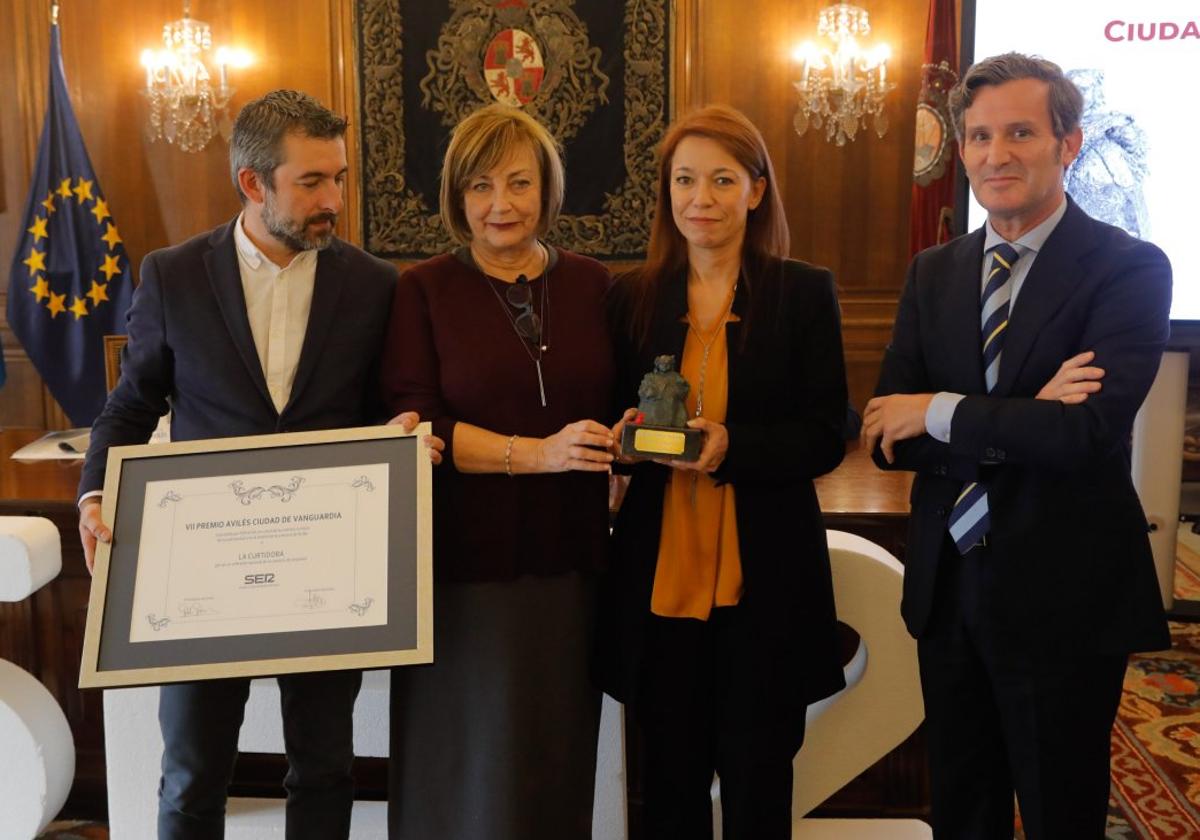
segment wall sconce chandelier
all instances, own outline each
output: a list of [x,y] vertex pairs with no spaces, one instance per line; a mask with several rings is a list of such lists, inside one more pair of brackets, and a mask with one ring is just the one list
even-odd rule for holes
[[210,25],[190,18],[190,0],[184,0],[183,18],[163,25],[164,48],[157,51],[146,49],[141,53],[141,63],[145,70],[145,86],[142,92],[149,106],[146,134],[151,142],[163,139],[187,152],[201,151],[218,132],[228,141],[232,126],[227,107],[235,89],[228,85],[228,68],[243,68],[251,63],[251,55],[243,50],[220,48],[216,50],[219,84],[214,87],[202,56],[212,48]]
[[792,57],[803,65],[800,80],[794,83],[799,96],[798,109],[794,119],[794,127],[798,135],[804,135],[809,128],[824,129],[826,140],[842,147],[848,139],[853,141],[860,127],[865,129],[869,115],[877,134],[881,139],[889,128],[888,119],[883,109],[885,96],[896,85],[887,81],[886,66],[892,50],[885,42],[866,48],[857,40],[870,34],[869,16],[865,9],[846,3],[836,3],[819,12],[818,33],[832,43],[832,49],[806,42],[795,49]]

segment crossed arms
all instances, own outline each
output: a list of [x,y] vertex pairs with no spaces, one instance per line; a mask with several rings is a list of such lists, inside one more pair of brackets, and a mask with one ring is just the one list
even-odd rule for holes
[[1079,326],[1078,352],[1062,360],[1056,372],[1030,397],[1036,382],[1019,384],[1009,396],[965,395],[954,408],[948,441],[933,438],[926,426],[927,411],[938,385],[922,350],[916,272],[912,269],[900,302],[892,343],[887,347],[876,397],[867,404],[862,435],[880,468],[913,470],[965,480],[977,479],[979,464],[992,462],[1021,463],[1035,468],[1071,471],[1126,443],[1134,418],[1154,378],[1169,332],[1170,266],[1159,250],[1140,243],[1120,265],[1110,265],[1102,280],[1091,288],[1085,320]]

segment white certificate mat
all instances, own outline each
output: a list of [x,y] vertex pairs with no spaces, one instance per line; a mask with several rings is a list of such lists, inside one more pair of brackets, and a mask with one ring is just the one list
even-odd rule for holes
[[424,423],[411,433],[387,426],[179,442],[150,446],[113,447],[109,452],[101,514],[113,533],[112,543],[98,545],[81,657],[80,688],[111,687],[347,669],[381,668],[433,662],[432,569],[432,465],[423,438],[432,432]]
[[340,628],[384,624],[387,616],[387,549],[388,465],[380,464],[146,482],[130,632],[132,642]]

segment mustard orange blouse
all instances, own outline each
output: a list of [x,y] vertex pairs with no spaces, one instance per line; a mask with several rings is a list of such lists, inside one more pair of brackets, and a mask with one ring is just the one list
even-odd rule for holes
[[[658,616],[707,619],[713,607],[732,606],[739,602],[743,588],[737,533],[734,489],[729,483],[718,487],[708,474],[683,470],[672,470],[665,489],[661,536],[651,600],[651,611]],[[705,343],[710,341],[706,368],[703,372],[703,418],[724,424],[728,397],[728,349],[725,325],[723,319],[713,333],[700,338],[693,327],[688,330],[680,371],[691,386],[686,401],[689,417],[695,417],[700,388]]]

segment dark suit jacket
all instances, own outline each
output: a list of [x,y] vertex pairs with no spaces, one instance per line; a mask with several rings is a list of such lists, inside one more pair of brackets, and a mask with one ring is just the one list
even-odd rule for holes
[[[838,648],[834,602],[825,531],[812,479],[834,469],[843,459],[847,393],[840,330],[840,314],[832,275],[826,270],[788,260],[773,305],[757,313],[743,348],[741,322],[727,325],[729,352],[727,419],[729,450],[714,477],[735,487],[739,546],[744,582],[742,604],[758,626],[764,649],[746,652],[790,679],[789,689],[798,708],[838,690],[844,684]],[[650,462],[634,466],[631,482],[613,529],[611,567],[601,583],[600,686],[617,699],[628,702],[636,696],[662,523],[663,495],[669,468]],[[633,290],[628,280],[618,282],[610,296],[610,319],[617,365],[615,406],[636,406],[638,385],[658,354],[673,354],[681,360],[687,331],[686,277],[681,273],[662,284],[648,345],[640,348],[628,335]],[[745,283],[738,286],[732,311],[741,317],[747,310]]]
[[381,348],[397,277],[396,268],[338,239],[318,256],[311,310],[290,399],[280,414],[270,398],[250,328],[231,223],[180,244],[150,253],[142,263],[141,276],[127,319],[129,341],[123,351],[120,380],[94,424],[79,494],[103,488],[108,446],[144,443],[167,408],[172,409],[171,438],[185,440],[356,426],[380,421],[383,412],[377,400],[377,372]]
[[[918,254],[911,264],[876,394],[950,391],[966,395],[955,410],[949,445],[925,435],[896,445],[896,464],[888,466],[877,449],[874,460],[883,468],[915,470],[902,611],[911,634],[921,637],[933,608],[938,564],[958,560],[947,534],[947,517],[965,482],[980,479],[988,486],[994,582],[978,606],[1000,633],[1054,652],[1119,653],[1168,647],[1170,643],[1153,568],[1145,518],[1130,477],[1130,439],[1133,420],[1154,379],[1169,331],[1171,272],[1166,256],[1156,247],[1090,218],[1072,202],[1034,261],[1012,311],[995,391],[987,395],[981,359],[980,284],[984,237],[983,229]],[[1033,398],[1066,359],[1089,349],[1104,372],[1101,391],[1075,406]]]

